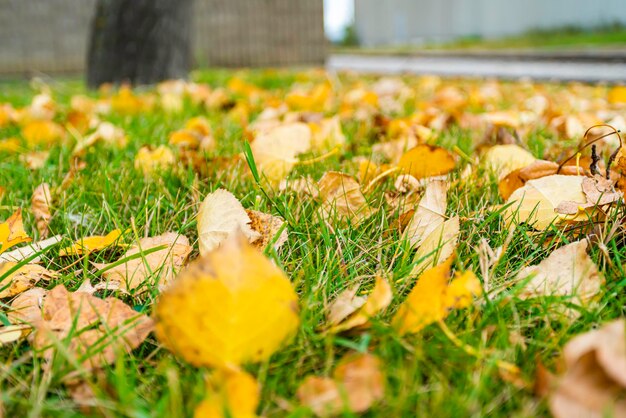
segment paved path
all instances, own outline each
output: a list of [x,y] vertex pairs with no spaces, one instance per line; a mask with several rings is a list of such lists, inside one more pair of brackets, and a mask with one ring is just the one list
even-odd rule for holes
[[330,56],[327,62],[327,67],[332,70],[353,70],[361,72],[395,74],[399,73],[432,74],[447,76],[492,77],[510,79],[527,78],[541,80],[576,81],[595,82],[626,83],[626,63],[606,61],[591,62],[587,60],[576,61],[574,60],[518,59],[491,57],[428,56],[416,56],[352,55],[336,54]]

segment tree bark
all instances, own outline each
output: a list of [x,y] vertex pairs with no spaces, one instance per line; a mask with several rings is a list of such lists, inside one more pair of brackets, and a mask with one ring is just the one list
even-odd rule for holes
[[185,78],[189,72],[191,61],[191,46],[192,0],[98,0],[92,26],[90,44],[87,60],[87,82],[90,87],[97,87],[104,83],[130,83],[134,85],[150,84],[168,79]]

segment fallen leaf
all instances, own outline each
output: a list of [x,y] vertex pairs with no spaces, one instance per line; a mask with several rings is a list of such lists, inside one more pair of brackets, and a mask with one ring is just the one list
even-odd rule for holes
[[169,349],[192,364],[226,368],[238,367],[241,363],[262,361],[275,352],[298,327],[297,296],[290,281],[283,272],[254,247],[247,243],[245,237],[233,236],[217,249],[202,256],[189,265],[162,294],[156,306],[157,336]]
[[470,270],[461,274],[457,273],[452,281],[448,285],[452,262],[455,257],[450,256],[442,263],[425,271],[418,279],[405,301],[401,304],[392,321],[393,326],[401,335],[418,332],[431,323],[444,320],[452,309],[468,307],[474,297],[482,293],[480,283],[476,277]]
[[448,184],[444,181],[433,181],[427,185],[424,194],[404,231],[405,236],[409,241],[412,248],[416,248],[420,247],[426,238],[432,234],[434,230],[438,228],[444,223],[447,204],[447,194]]
[[515,144],[507,144],[503,145],[496,145],[490,148],[485,154],[482,161],[486,168],[498,174],[500,180],[515,170],[523,168],[535,162],[537,159],[528,151]]
[[71,246],[64,248],[59,251],[59,256],[82,255],[87,254],[104,249],[112,245],[121,237],[122,233],[121,229],[116,229],[104,236],[92,236],[79,239]]
[[555,250],[545,259],[538,264],[524,268],[518,273],[517,278],[521,281],[531,276],[531,279],[522,291],[520,297],[525,298],[554,295],[559,296],[571,296],[574,303],[583,304],[587,302],[597,295],[605,281],[604,277],[586,251],[588,244],[586,240],[580,240],[566,245]]
[[[393,295],[391,288],[387,280],[381,277],[377,277],[374,287],[370,294],[366,297],[364,303],[360,307],[342,319],[335,310],[334,320],[341,319],[337,322],[333,322],[329,314],[329,323],[331,327],[329,331],[335,333],[341,332],[355,328],[367,326],[370,318],[382,311],[391,303]],[[356,303],[353,298],[352,303]],[[357,299],[356,304],[360,303]]]
[[626,337],[625,330],[626,324],[622,318],[602,326],[600,329],[590,331],[574,338],[565,345],[563,352],[565,371],[556,381],[556,389],[549,394],[549,407],[553,415],[558,418],[581,417],[599,417],[607,416],[626,417],[626,402],[623,397],[626,392]]
[[525,222],[531,225],[536,229],[543,230],[553,223],[558,224],[565,222],[573,222],[587,220],[588,216],[584,214],[573,216],[556,213],[555,210],[561,202],[570,201],[585,204],[587,200],[582,190],[582,182],[584,178],[579,176],[552,175],[529,181],[522,187],[514,191],[506,202],[510,205],[502,212],[507,224]]
[[64,137],[64,131],[61,126],[49,120],[34,120],[25,125],[22,130],[22,135],[31,148],[32,147],[40,145],[48,147],[60,140]]
[[42,318],[41,308],[43,304],[44,299],[47,294],[48,290],[38,287],[34,287],[18,295],[10,304],[10,308],[7,313],[7,317],[12,324],[24,324],[32,326]]
[[322,200],[322,205],[320,208],[320,213],[323,219],[335,219],[334,214],[340,221],[351,220],[356,225],[360,224],[363,220],[370,216],[373,212],[366,200],[362,192],[359,184],[353,177],[339,172],[329,171],[324,174],[318,183],[319,191],[319,195]]
[[60,235],[56,235],[56,236],[20,247],[11,251],[0,254],[0,262],[10,261],[19,262],[28,259],[30,263],[37,263],[41,260],[40,256],[32,257],[36,254],[42,252],[42,251],[55,245],[63,239]]
[[198,238],[200,254],[203,255],[210,253],[220,246],[226,240],[240,231],[251,242],[257,241],[261,237],[261,233],[254,230],[250,224],[251,220],[248,214],[239,201],[233,194],[223,189],[219,189],[206,196],[199,209],[197,218]]
[[31,328],[29,325],[22,324],[20,325],[12,325],[4,326],[0,327],[0,348],[4,345],[18,341],[30,332]]
[[4,252],[8,249],[18,244],[31,241],[24,229],[22,219],[21,208],[14,213],[4,222],[0,224],[0,254]]
[[300,403],[307,406],[318,416],[336,415],[344,411],[359,413],[367,411],[375,402],[383,398],[385,382],[381,369],[380,361],[375,355],[355,353],[343,356],[333,374],[333,378],[309,376],[301,383],[297,391],[297,396]]
[[360,286],[356,285],[340,293],[328,306],[328,320],[329,324],[336,326],[357,310],[364,305],[367,300],[367,296],[356,296]]
[[[27,264],[17,267],[19,263],[7,261],[0,264],[0,298],[3,298],[15,296],[33,287],[42,279],[48,281],[53,278],[57,277],[57,273],[51,271],[43,267],[36,264]],[[12,270],[11,274],[6,274]]]
[[271,183],[277,183],[286,177],[297,162],[296,157],[300,154],[311,150],[311,130],[305,123],[292,123],[282,125],[272,128],[268,131],[258,133],[251,145],[251,147],[255,162],[262,173]]
[[58,285],[47,293],[43,303],[41,320],[34,323],[33,345],[48,362],[52,359],[56,342],[61,342],[71,336],[65,354],[74,357],[86,370],[92,370],[114,362],[120,350],[128,352],[140,345],[153,328],[152,320],[146,316],[135,311],[120,300],[112,297],[101,299],[82,292],[68,292],[63,285]]
[[34,171],[42,168],[45,164],[49,156],[50,151],[35,151],[20,155],[20,160],[25,164],[27,168]]
[[582,204],[578,202],[564,201],[557,206],[556,211],[561,214],[575,215],[590,208],[598,207],[613,203],[621,199],[623,195],[614,189],[613,182],[599,175],[595,175],[593,178],[587,177],[583,178],[581,186],[586,199],[586,203]]
[[423,178],[437,176],[447,174],[455,168],[455,161],[452,155],[446,149],[439,147],[423,144],[421,144],[407,151],[400,159],[398,166],[405,174],[409,174],[418,180]]
[[151,175],[167,169],[172,166],[177,161],[171,149],[164,145],[161,145],[153,149],[147,146],[140,148],[135,158],[134,164],[135,168],[142,171],[145,176]]
[[439,225],[423,238],[421,245],[417,250],[413,259],[417,262],[411,271],[411,275],[416,275],[421,273],[424,269],[436,266],[442,263],[452,255],[457,247],[460,230],[460,221],[458,216],[454,216]]
[[258,407],[260,399],[260,390],[258,382],[249,374],[240,370],[218,370],[209,377],[207,384],[207,397],[197,407],[194,413],[194,418],[252,418],[256,417],[255,411]]
[[[277,249],[287,241],[288,237],[287,229],[283,228],[284,222],[283,218],[258,211],[252,210],[245,210],[250,220],[250,227],[261,235],[259,238],[253,242],[254,246],[260,249],[264,249],[267,245],[275,239],[274,249]],[[281,232],[278,237],[277,235],[280,230]]]
[[50,206],[52,199],[49,183],[42,183],[35,189],[31,198],[31,207],[36,223],[37,229],[41,238],[45,238],[48,236],[49,232],[48,226],[51,218]]
[[[139,289],[146,292],[149,285],[153,283],[158,284],[160,290],[165,288],[176,275],[192,250],[187,237],[173,232],[169,232],[158,236],[140,239],[138,243],[129,248],[117,261],[109,264],[91,263],[102,272],[103,282],[96,285],[95,289],[113,289],[130,290]],[[151,283],[147,282],[147,278],[152,278]]]

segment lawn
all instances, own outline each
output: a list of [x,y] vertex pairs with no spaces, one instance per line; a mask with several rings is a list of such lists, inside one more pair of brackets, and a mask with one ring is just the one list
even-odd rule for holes
[[[517,222],[505,215],[519,203],[508,201],[499,189],[506,175],[539,159],[560,163],[578,152],[586,128],[604,122],[623,129],[625,93],[618,87],[445,79],[409,76],[389,79],[310,71],[265,70],[233,72],[216,70],[193,73],[192,82],[131,90],[110,88],[87,92],[78,80],[38,80],[0,83],[0,219],[6,220],[21,207],[25,232],[37,243],[43,235],[62,237],[60,242],[41,251],[41,266],[56,274],[25,286],[51,290],[61,284],[71,292],[88,291],[95,299],[116,298],[134,311],[154,318],[162,290],[163,270],[148,271],[140,284],[93,290],[106,276],[99,262],[124,266],[124,251],[140,239],[172,232],[189,238],[189,254],[174,269],[200,262],[197,217],[202,201],[218,189],[226,189],[246,208],[281,217],[286,221],[261,250],[287,276],[297,296],[299,323],[270,357],[225,367],[228,374],[246,370],[260,385],[259,416],[314,416],[299,388],[308,376],[326,377],[326,384],[341,380],[334,371],[345,355],[371,354],[378,364],[377,390],[360,388],[371,401],[357,409],[342,382],[333,414],[341,416],[532,417],[550,415],[545,385],[536,385],[538,369],[566,375],[561,353],[568,340],[625,315],[623,203],[618,199],[600,207],[592,205],[576,219],[550,219],[546,228],[534,228],[532,218]],[[131,349],[116,349],[109,361],[93,367],[75,352],[78,311],[67,317],[71,330],[46,344],[37,344],[37,338],[48,334],[36,323],[34,332],[0,346],[0,409],[6,417],[36,416],[189,417],[204,398],[212,396],[235,417],[252,415],[237,411],[249,391],[239,388],[223,389],[215,361],[194,367],[182,353],[166,347],[162,333],[151,333]],[[533,276],[517,277],[524,268],[537,264],[567,244],[588,238],[590,260],[604,278],[590,297],[579,298],[576,288],[568,292],[537,291],[529,298],[525,290]],[[446,249],[454,251],[452,270],[478,280],[479,290],[462,290],[463,301],[447,302],[432,288],[422,290],[422,309],[438,316],[405,333],[397,325],[397,313],[416,284],[426,280],[424,272],[443,262]],[[447,186],[447,207],[432,223],[457,219],[461,228],[451,244],[443,235],[432,238],[435,257],[407,237],[407,219],[419,212],[419,199],[435,180]],[[369,294],[380,276],[390,287],[391,303],[365,315],[366,324],[340,332],[328,326],[332,300],[355,285],[361,295]],[[156,320],[196,330],[230,318],[193,316],[185,303]],[[287,321],[265,326],[260,315],[258,329],[232,328],[230,337],[252,347],[272,339]],[[122,235],[112,246],[63,256],[64,248],[85,237],[105,235],[117,229]],[[312,134],[312,145],[292,152],[291,147],[303,137],[288,133],[262,150],[260,136],[295,123]],[[32,194],[42,182],[50,185],[49,220],[30,207]],[[319,179],[333,170],[344,173],[342,186],[330,193],[317,190]],[[566,163],[591,179],[588,146]],[[212,260],[235,268],[250,261],[245,253],[223,252]],[[601,169],[620,142],[610,136],[597,142]],[[1,324],[10,326],[15,295],[2,299]],[[222,303],[201,293],[182,293],[191,305]],[[263,291],[248,308],[274,315]],[[518,146],[503,157],[488,159],[489,150],[505,144]],[[172,133],[186,128],[188,134],[206,146],[173,140]],[[106,121],[119,130],[85,142]],[[416,174],[407,187],[399,184],[398,174]],[[2,284],[5,289],[15,277],[3,267]],[[279,248],[274,248],[283,229],[289,236]],[[207,396],[207,375],[218,382]],[[71,392],[77,380],[88,393]],[[415,146],[423,154],[406,156]],[[272,266],[258,263],[259,274]],[[194,334],[201,345],[205,335]]]

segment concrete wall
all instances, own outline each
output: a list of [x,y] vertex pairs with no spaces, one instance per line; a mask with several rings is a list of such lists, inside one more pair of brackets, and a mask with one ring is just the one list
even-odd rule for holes
[[480,36],[486,38],[492,38],[522,33],[532,29],[561,27],[567,25],[590,27],[617,22],[626,23],[626,0],[355,0],[355,21],[357,32],[362,43],[368,46],[416,43],[424,41],[442,41],[467,36]]
[[[327,47],[323,26],[323,0],[195,0],[193,49],[196,62],[202,66],[262,66],[312,64],[322,64],[325,58]],[[90,25],[96,0],[0,0],[0,74],[79,72],[84,70]]]

